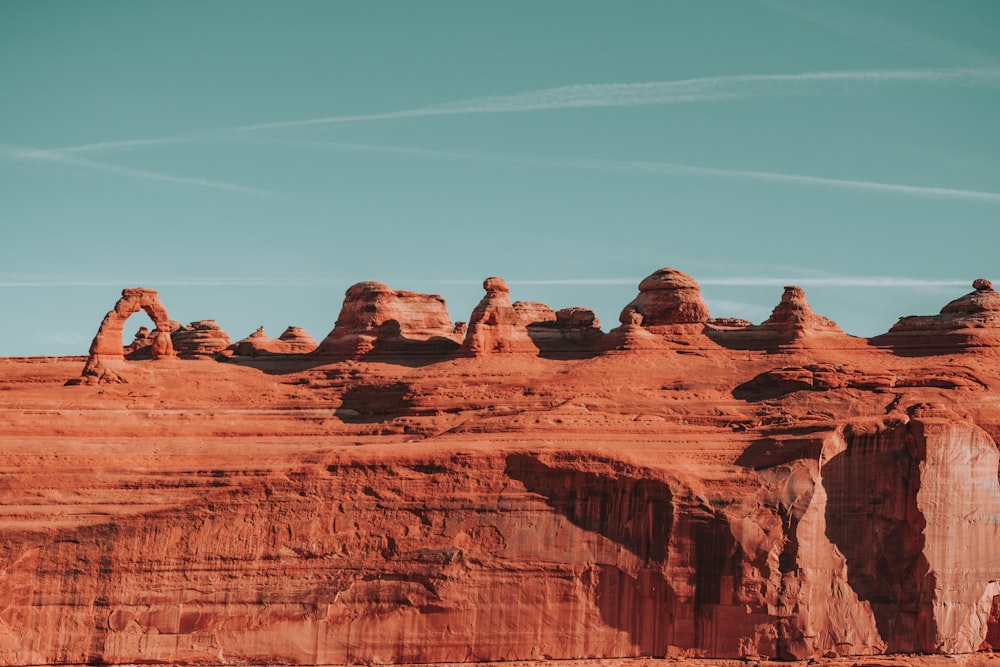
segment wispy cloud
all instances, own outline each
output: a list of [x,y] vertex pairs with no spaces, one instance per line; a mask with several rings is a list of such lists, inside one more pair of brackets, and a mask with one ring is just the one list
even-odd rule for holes
[[701,285],[716,286],[750,287],[765,286],[785,286],[796,285],[802,287],[851,287],[874,288],[916,288],[937,287],[970,286],[972,280],[934,280],[899,277],[857,276],[839,276],[823,278],[811,277],[789,277],[781,278],[744,276],[740,277],[706,278],[697,280]]
[[[80,280],[52,277],[31,276],[21,279],[9,276],[0,277],[0,288],[73,288],[134,286],[140,284],[155,288],[174,287],[340,287],[346,282],[342,279],[333,277],[278,278],[274,277],[200,277],[178,278],[173,277],[132,279],[109,278]],[[828,276],[791,275],[784,277],[756,276],[731,276],[695,278],[701,286],[746,287],[781,287],[791,285],[806,287],[847,287],[905,289],[971,286],[971,279],[922,279],[892,276]],[[505,281],[511,286],[638,286],[643,276],[594,276],[556,279],[510,278]],[[412,284],[437,285],[479,285],[482,279],[422,279],[408,280]]]
[[592,161],[582,161],[580,166],[596,168],[631,170],[659,173],[676,173],[756,180],[779,183],[789,183],[864,191],[901,194],[935,198],[959,199],[969,201],[1000,202],[1000,193],[947,187],[909,185],[870,181],[843,179],[777,172],[729,169],[660,162],[596,160]]
[[28,279],[10,279],[0,280],[0,288],[76,288],[109,287],[119,288],[142,285],[157,289],[165,287],[299,287],[322,286],[337,284],[335,280],[311,279],[244,278],[197,278],[173,278],[143,278],[139,280],[127,279],[110,279],[70,280],[61,278],[43,279],[36,278]]
[[577,159],[511,155],[426,149],[419,148],[339,142],[283,140],[271,141],[263,140],[268,144],[291,148],[345,150],[415,156],[500,162],[538,166],[663,174],[681,174],[783,183],[935,198],[1000,203],[1000,193],[947,187],[911,185],[835,178],[778,172],[730,169],[665,162],[601,159]]
[[164,137],[99,142],[27,151],[22,157],[39,159],[83,153],[107,152],[186,143],[236,141],[240,136],[274,130],[324,125],[454,115],[497,113],[518,113],[562,109],[655,106],[714,102],[751,98],[780,96],[819,90],[819,86],[831,84],[870,84],[915,83],[941,85],[1000,86],[1000,68],[953,68],[949,69],[921,69],[811,72],[792,74],[760,74],[708,77],[656,82],[575,84],[514,93],[461,99],[412,109],[363,114],[328,116],[240,125]]
[[814,72],[794,74],[777,74],[706,77],[662,82],[577,84],[509,94],[463,99],[420,108],[384,113],[324,117],[247,125],[229,128],[231,132],[249,132],[315,125],[434,116],[491,113],[510,113],[575,108],[626,107],[712,102],[747,98],[785,95],[805,90],[817,84],[844,83],[906,83],[977,85],[997,85],[1000,81],[1000,68],[967,68],[963,69],[927,69]]
[[133,178],[174,183],[258,195],[272,195],[271,191],[246,187],[228,182],[181,176],[96,161],[74,155],[75,152],[81,152],[72,148],[64,149],[39,149],[0,143],[0,148],[9,158],[40,161],[79,167],[94,171],[99,171]]

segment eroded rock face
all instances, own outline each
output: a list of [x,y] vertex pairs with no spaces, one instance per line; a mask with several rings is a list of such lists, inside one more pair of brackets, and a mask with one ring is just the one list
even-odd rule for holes
[[314,351],[317,347],[317,342],[305,329],[295,326],[290,326],[279,336],[279,340],[286,343],[288,353],[309,353]]
[[[537,354],[538,349],[529,336],[523,316],[516,310],[511,302],[509,288],[503,279],[496,277],[489,277],[482,283],[486,294],[471,314],[465,338],[461,349],[462,353],[475,356],[499,353],[522,353]],[[539,309],[526,307],[523,312],[536,311]]]
[[125,359],[126,348],[123,344],[122,333],[125,321],[132,315],[143,309],[157,328],[147,333],[143,345],[147,345],[152,359],[164,359],[177,357],[170,335],[175,323],[171,321],[155,290],[144,288],[132,288],[123,290],[113,309],[106,314],[90,346],[89,357],[81,375],[82,383],[126,383],[125,379],[112,368]]
[[277,355],[307,354],[314,351],[317,346],[315,340],[303,328],[290,326],[277,338],[270,337],[266,334],[263,327],[260,327],[249,336],[229,346],[225,354],[246,357]]
[[619,319],[623,326],[632,323],[633,313],[637,313],[642,316],[641,325],[647,327],[677,324],[698,324],[706,322],[709,318],[709,311],[701,296],[699,285],[693,278],[675,269],[665,268],[657,271],[644,279],[639,286],[639,295],[623,309]]
[[171,336],[177,355],[182,358],[212,358],[219,353],[227,349],[232,344],[229,335],[219,327],[215,320],[202,320],[193,322],[186,326],[176,328],[172,331]]
[[373,352],[398,353],[402,352],[440,354],[456,350],[459,341],[447,312],[444,299],[437,295],[395,290],[380,282],[362,282],[354,285],[347,290],[342,308],[334,328],[322,342],[315,353],[320,356],[338,358],[356,358]]
[[[624,325],[604,337],[591,311],[513,305],[503,281],[490,278],[468,334],[487,350],[530,340],[532,353],[480,356],[334,358],[273,355],[232,364],[134,362],[128,385],[66,388],[60,382],[79,367],[57,360],[0,360],[0,389],[8,409],[0,412],[5,474],[0,489],[0,664],[339,664],[481,662],[679,657],[810,659],[906,652],[905,664],[921,665],[927,653],[963,653],[1000,647],[1000,367],[979,348],[913,354],[888,345],[845,346],[839,328],[812,312],[799,289],[789,288],[771,317],[760,325],[718,320],[645,326],[642,312],[627,309]],[[954,301],[936,321],[960,321],[963,329],[989,331],[993,298],[987,281],[976,281],[976,293]],[[260,333],[247,339],[260,348],[290,342]],[[734,343],[749,328],[761,346]],[[609,341],[636,345],[611,351]]]
[[781,350],[815,348],[831,349],[858,348],[865,343],[847,335],[831,320],[814,312],[808,302],[803,289],[797,286],[786,286],[779,302],[768,319],[758,325],[741,326],[739,321],[726,320],[709,322],[708,332],[711,337],[722,344],[744,349],[765,349],[775,351]]
[[125,321],[132,315],[142,310],[146,312],[156,327],[153,335],[152,358],[167,358],[175,356],[170,334],[173,325],[155,290],[143,288],[123,289],[121,298],[117,301],[113,309],[107,313],[99,328],[90,348],[91,359],[116,360],[124,360],[124,349],[122,341],[122,331]]
[[889,346],[904,354],[939,354],[957,351],[968,351],[991,353],[1000,351],[1000,294],[994,290],[989,280],[981,278],[973,282],[974,291],[946,304],[937,316],[910,316],[901,318],[887,333],[872,339],[872,344]]
[[567,357],[596,354],[603,350],[605,334],[600,330],[600,322],[592,310],[579,307],[570,307],[553,313],[551,319],[533,321],[527,325],[529,336],[543,356],[547,355],[556,357],[563,356]]

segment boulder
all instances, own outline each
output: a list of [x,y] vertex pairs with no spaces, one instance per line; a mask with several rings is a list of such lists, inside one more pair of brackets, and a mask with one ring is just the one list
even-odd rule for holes
[[[509,288],[503,279],[496,277],[488,277],[483,284],[486,294],[473,311],[470,317],[464,342],[461,349],[464,354],[475,356],[487,355],[497,353],[519,353],[538,354],[538,348],[532,341],[521,316],[510,301]],[[538,310],[525,308],[525,312]]]
[[211,358],[228,348],[232,344],[229,335],[217,325],[216,320],[200,320],[175,329],[171,334],[175,349],[179,357],[192,359],[199,358]]
[[632,320],[631,312],[642,315],[642,326],[649,327],[678,324],[697,324],[706,322],[709,318],[709,311],[702,298],[698,283],[688,275],[675,269],[662,268],[640,282],[638,296],[623,309],[619,319],[622,325],[628,325]]
[[724,345],[741,349],[781,350],[819,347],[833,349],[856,348],[864,345],[863,341],[847,335],[835,322],[813,311],[806,298],[804,290],[797,286],[786,286],[779,302],[774,308],[770,317],[759,325],[732,326],[726,321],[710,321],[707,331],[713,339]]
[[978,278],[973,283],[973,291],[946,304],[936,316],[904,316],[884,334],[871,339],[872,344],[879,346],[888,346],[905,355],[941,354],[953,352],[973,351],[983,353],[1000,351],[1000,295],[986,278]]
[[355,358],[371,353],[447,353],[458,347],[459,339],[454,332],[455,328],[448,315],[444,299],[438,295],[391,289],[387,284],[369,281],[355,284],[346,291],[342,307],[334,328],[320,344],[316,352],[318,356],[341,358]]
[[290,326],[279,336],[279,340],[285,342],[288,353],[309,353],[314,351],[317,347],[317,342],[305,329],[295,326]]

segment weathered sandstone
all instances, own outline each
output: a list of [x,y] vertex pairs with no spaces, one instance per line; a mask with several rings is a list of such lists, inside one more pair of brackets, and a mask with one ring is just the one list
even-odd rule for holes
[[[546,319],[524,324],[500,279],[487,279],[485,296],[470,320],[468,348],[430,356],[406,346],[339,359],[315,354],[257,354],[214,363],[164,358],[133,361],[110,359],[125,384],[62,386],[84,359],[0,359],[0,664],[373,664],[685,658],[822,660],[839,665],[933,665],[931,654],[964,655],[946,664],[985,665],[973,652],[1000,648],[1000,373],[989,347],[993,297],[983,283],[930,320],[969,337],[945,354],[926,330],[903,347],[851,338],[810,310],[799,290],[789,289],[771,317],[760,325],[708,319],[693,283],[667,272],[672,287],[640,290],[640,305],[658,324],[647,326],[640,308],[625,308],[622,327],[603,335],[592,312],[578,308],[549,313],[537,304],[519,310]],[[379,331],[361,328],[363,304],[406,312],[408,297],[369,286],[355,291],[344,332]]]
[[318,356],[334,358],[356,358],[371,353],[392,353],[401,351],[414,353],[439,354],[454,351],[460,342],[448,314],[444,300],[440,296],[393,289],[380,282],[362,282],[352,286],[347,290],[341,310],[333,329],[315,351]]
[[201,320],[193,322],[186,326],[175,328],[171,333],[171,338],[177,355],[182,358],[212,358],[230,346],[231,342],[229,335],[216,324],[215,320]]
[[806,299],[804,290],[797,286],[786,286],[779,302],[768,319],[759,325],[741,326],[739,322],[727,321],[709,321],[708,335],[721,344],[745,349],[764,349],[774,351],[815,347],[830,350],[857,347],[865,342],[846,335],[835,322],[814,312]]
[[[504,280],[498,277],[488,277],[483,284],[486,294],[471,314],[465,338],[461,350],[464,354],[476,356],[500,353],[520,353],[537,354],[538,349],[529,336],[525,320],[511,302],[509,288]],[[528,307],[525,311],[539,309]]]
[[902,354],[945,354],[951,352],[972,352],[989,353],[1000,350],[1000,294],[993,289],[991,281],[981,278],[973,282],[974,291],[950,302],[943,307],[937,316],[911,316],[901,318],[887,333],[872,339],[872,344],[889,346]]

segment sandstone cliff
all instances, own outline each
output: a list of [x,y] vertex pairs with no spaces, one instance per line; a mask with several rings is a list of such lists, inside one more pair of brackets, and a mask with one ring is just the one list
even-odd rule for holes
[[[872,341],[851,338],[809,308],[800,289],[788,288],[771,317],[759,325],[710,318],[693,279],[667,270],[653,274],[614,331],[604,335],[590,311],[512,304],[504,282],[489,278],[463,348],[427,353],[418,343],[377,350],[381,341],[445,338],[446,318],[430,299],[367,283],[349,291],[337,325],[344,358],[305,353],[234,356],[219,364],[176,359],[118,360],[109,343],[101,354],[127,384],[62,386],[84,360],[0,360],[0,441],[4,473],[0,499],[0,664],[440,663],[685,657],[801,659],[893,653],[954,654],[1000,649],[1000,370],[993,361],[993,296],[983,282],[935,316]],[[379,335],[390,311],[400,326],[388,339]],[[928,330],[958,335],[942,346]],[[133,294],[125,312],[150,295]]]

